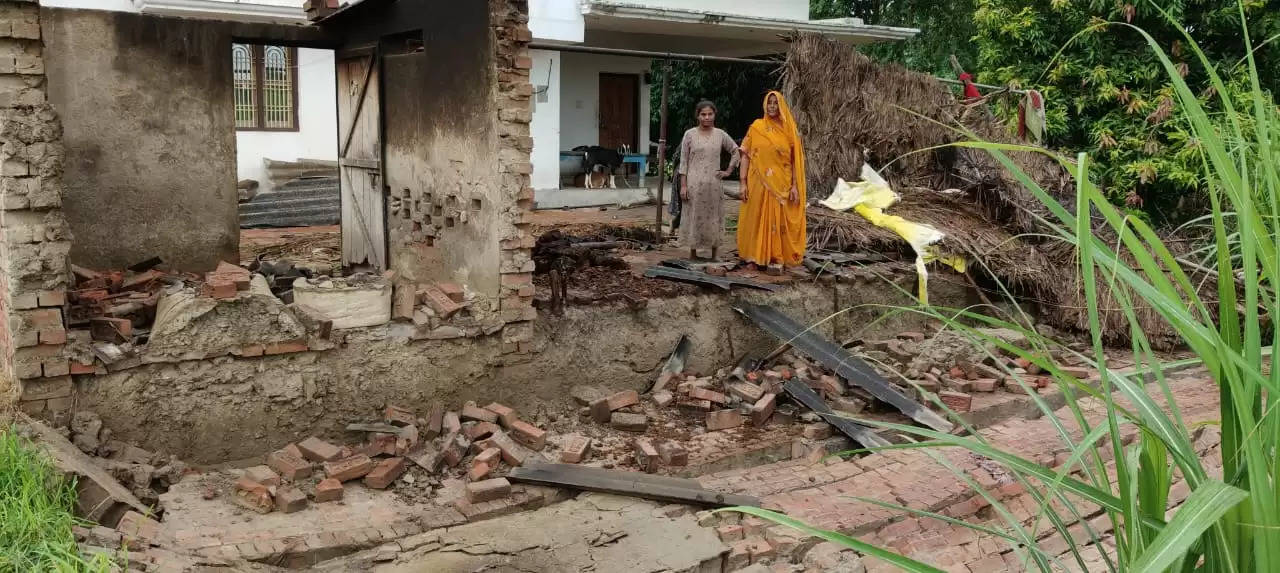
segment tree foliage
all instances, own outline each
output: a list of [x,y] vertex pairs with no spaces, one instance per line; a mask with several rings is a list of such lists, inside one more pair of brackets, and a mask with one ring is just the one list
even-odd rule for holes
[[976,61],[977,49],[971,40],[976,33],[973,16],[976,0],[810,0],[811,17],[815,19],[853,17],[862,19],[865,24],[919,29],[920,33],[908,41],[880,43],[859,47],[859,50],[876,60],[897,62],[912,70],[944,76],[954,76],[948,57],[954,54],[966,67]]
[[[1236,65],[1244,55],[1239,12],[1243,8],[1255,46],[1280,31],[1280,2],[1269,0],[1199,0],[1161,0],[1156,3],[1130,0],[975,0],[979,82],[1040,89],[1046,98],[1048,142],[1051,146],[1094,154],[1099,180],[1111,198],[1166,220],[1200,212],[1202,159],[1198,144],[1176,106],[1172,83],[1140,34],[1120,23],[1136,25],[1154,36],[1175,61],[1188,84],[1201,91],[1203,103],[1218,114],[1223,108],[1213,105],[1204,69],[1183,36],[1183,29],[1192,34],[1218,71],[1231,77],[1232,100],[1247,91],[1243,68]],[[1264,87],[1274,93],[1280,79],[1280,54],[1272,44],[1256,51]],[[999,111],[1008,118],[1017,113],[1013,102],[1006,101]]]
[[[669,109],[668,134],[669,145],[677,144],[682,133],[696,124],[694,106],[701,100],[710,100],[717,105],[717,125],[736,139],[742,138],[753,120],[761,116],[764,93],[777,87],[777,78],[772,67],[744,64],[707,63],[684,61],[672,61],[668,102]],[[656,140],[659,136],[659,121],[663,66],[663,62],[655,60],[652,69],[653,81],[651,85],[651,137]]]

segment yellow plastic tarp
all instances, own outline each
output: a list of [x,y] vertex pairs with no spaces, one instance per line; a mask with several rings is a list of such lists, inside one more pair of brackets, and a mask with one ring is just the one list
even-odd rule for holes
[[965,272],[966,262],[963,257],[941,253],[935,245],[945,237],[942,232],[926,224],[912,222],[895,215],[886,214],[884,211],[900,200],[900,196],[868,165],[864,164],[861,176],[864,181],[849,183],[840,178],[831,196],[819,203],[828,208],[839,211],[853,210],[876,226],[892,231],[908,242],[916,254],[915,266],[918,272],[919,299],[924,305],[928,303],[927,282],[928,278],[927,263],[939,260],[961,272]]

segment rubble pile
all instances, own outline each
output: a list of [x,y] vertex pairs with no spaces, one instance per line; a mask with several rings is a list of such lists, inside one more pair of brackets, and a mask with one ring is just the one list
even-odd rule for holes
[[144,504],[152,508],[158,514],[163,511],[159,504],[159,494],[166,492],[172,484],[178,483],[189,467],[175,456],[151,452],[120,440],[113,439],[111,430],[104,427],[101,419],[92,411],[80,410],[71,418],[69,426],[58,429],[80,451],[90,456],[93,462],[105,470]]
[[510,483],[502,477],[506,470],[536,457],[547,460],[541,453],[548,447],[548,431],[520,418],[517,411],[496,402],[483,407],[468,401],[458,410],[447,410],[437,402],[422,418],[408,408],[389,404],[378,422],[348,424],[347,431],[365,435],[365,439],[353,445],[337,445],[313,436],[265,455],[264,464],[246,469],[233,486],[232,500],[240,506],[260,513],[300,511],[310,502],[325,503],[343,499],[345,489],[358,480],[366,488],[385,490],[398,483],[415,484],[421,479],[424,487],[435,489],[452,479],[465,479],[465,502],[476,504],[503,498],[513,491]]

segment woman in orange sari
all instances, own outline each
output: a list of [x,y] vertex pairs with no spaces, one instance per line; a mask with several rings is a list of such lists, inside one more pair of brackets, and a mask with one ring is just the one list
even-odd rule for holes
[[772,90],[765,98],[764,117],[754,122],[741,146],[741,161],[742,205],[740,209],[737,236],[739,256],[750,264],[768,266],[771,273],[780,274],[783,266],[801,265],[806,245],[806,188],[804,151],[796,123],[781,93]]

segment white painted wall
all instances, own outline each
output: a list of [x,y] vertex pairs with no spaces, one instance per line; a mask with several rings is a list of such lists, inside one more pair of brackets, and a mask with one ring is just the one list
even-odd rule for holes
[[560,115],[561,135],[560,147],[566,150],[581,145],[597,145],[599,141],[599,73],[630,73],[642,75],[637,96],[640,107],[639,120],[639,146],[637,152],[648,153],[650,104],[649,87],[643,80],[643,74],[650,69],[651,63],[649,59],[630,57],[606,56],[565,52],[561,54],[563,60]]
[[546,41],[583,42],[585,28],[583,15],[578,0],[532,0],[529,4],[529,27],[535,39]]
[[530,129],[534,142],[531,161],[534,167],[532,182],[533,189],[557,189],[559,185],[559,158],[561,134],[561,74],[562,60],[560,52],[537,50],[531,50],[533,65],[530,78],[534,88],[534,111]]
[[293,23],[306,23],[305,14],[301,9],[305,0],[41,0],[41,5],[46,7],[101,10],[217,19]]
[[108,11],[114,11],[137,12],[137,7],[133,4],[133,0],[39,0],[42,7],[92,9]]
[[238,179],[256,179],[265,189],[268,185],[263,159],[293,161],[300,159],[337,160],[336,83],[334,53],[329,50],[298,48],[299,106],[299,132],[236,131]]

